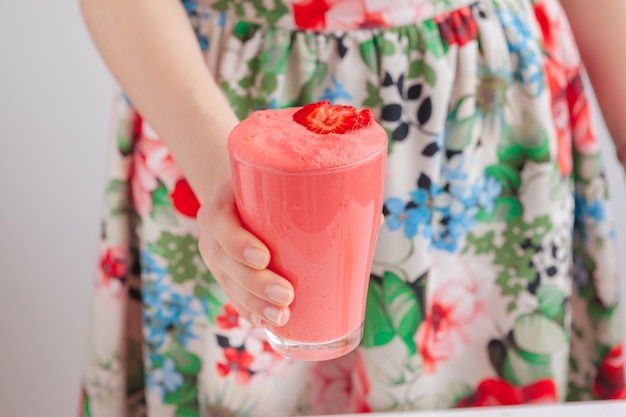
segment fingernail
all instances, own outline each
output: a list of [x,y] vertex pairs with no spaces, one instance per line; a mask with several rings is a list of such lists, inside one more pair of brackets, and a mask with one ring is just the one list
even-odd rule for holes
[[269,256],[264,252],[254,247],[250,247],[244,250],[244,258],[251,264],[257,267],[264,268],[268,264],[269,260]]
[[279,325],[283,325],[282,319],[283,321],[283,314],[282,310],[276,309],[278,308],[270,307],[269,306],[264,308],[264,314],[267,319],[275,324]]
[[277,303],[284,305],[288,305],[292,301],[293,297],[293,292],[285,287],[278,285],[270,285],[266,290],[266,294],[269,299]]

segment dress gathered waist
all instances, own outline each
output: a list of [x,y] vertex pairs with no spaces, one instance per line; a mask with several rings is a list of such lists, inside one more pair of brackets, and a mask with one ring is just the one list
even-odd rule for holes
[[380,29],[403,26],[428,20],[434,17],[476,2],[475,0],[311,0],[199,0],[199,4],[245,21],[261,25],[289,30],[297,30],[328,33],[349,31],[363,29]]

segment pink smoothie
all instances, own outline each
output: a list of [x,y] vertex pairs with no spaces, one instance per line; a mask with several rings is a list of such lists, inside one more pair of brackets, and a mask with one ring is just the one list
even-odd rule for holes
[[370,269],[383,201],[387,135],[377,123],[343,134],[317,134],[294,122],[292,116],[296,108],[255,112],[236,127],[230,135],[228,143],[234,180],[237,207],[244,225],[268,246],[272,256],[269,268],[288,279],[295,287],[295,297],[291,307],[291,317],[286,326],[270,328],[272,333],[286,340],[300,343],[315,344],[337,340],[362,329]]

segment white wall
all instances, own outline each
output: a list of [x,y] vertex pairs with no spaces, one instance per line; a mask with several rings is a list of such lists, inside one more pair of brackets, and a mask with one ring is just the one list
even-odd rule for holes
[[112,99],[113,83],[84,31],[76,0],[0,0],[0,417],[31,417],[40,416],[63,417],[76,415],[79,375],[86,339],[88,303],[95,262],[102,184],[105,171],[105,143]]
[[[113,83],[86,34],[79,13],[76,0],[0,0],[0,417],[56,416],[75,416],[78,392],[78,380],[85,346],[88,304],[95,261],[99,211],[105,168],[105,140],[108,129]],[[607,145],[607,166],[616,202],[621,248],[626,248],[626,187],[621,172],[612,159],[612,148]],[[620,260],[626,272],[626,256]]]

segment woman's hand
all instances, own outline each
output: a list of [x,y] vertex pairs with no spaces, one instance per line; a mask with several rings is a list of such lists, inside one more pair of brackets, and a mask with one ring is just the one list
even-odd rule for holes
[[242,317],[258,327],[266,327],[268,323],[279,326],[284,325],[289,318],[290,311],[287,306],[293,301],[293,288],[287,280],[267,269],[270,258],[269,250],[260,240],[242,227],[236,208],[232,180],[229,178],[216,183],[208,197],[198,212],[199,238],[199,251],[205,263]]

